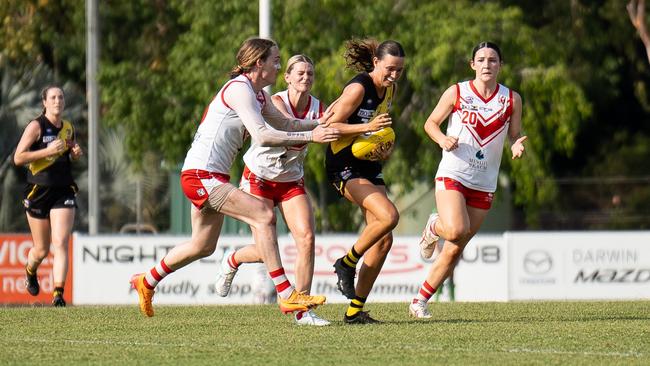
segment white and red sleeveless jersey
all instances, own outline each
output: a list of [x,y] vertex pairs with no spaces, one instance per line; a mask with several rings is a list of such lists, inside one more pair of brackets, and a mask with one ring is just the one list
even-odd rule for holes
[[511,90],[500,84],[489,98],[485,99],[476,91],[472,80],[456,84],[457,98],[452,112],[450,116],[446,135],[459,137],[458,148],[452,151],[444,151],[436,176],[453,178],[469,188],[486,192],[495,192],[497,185],[497,178],[502,156],[504,143],[507,133],[513,106],[513,94]]
[[[266,180],[278,182],[291,182],[300,180],[304,174],[303,164],[307,151],[307,144],[279,147],[263,147],[253,141],[250,147],[243,157],[244,162],[251,172],[257,176]],[[322,105],[318,99],[310,95],[306,110],[300,111],[296,111],[289,101],[288,91],[284,90],[275,94],[282,99],[288,112],[295,118],[303,120],[308,119],[312,120],[320,118],[323,114]]]
[[245,83],[249,88],[251,94],[255,95],[259,114],[266,102],[263,92],[255,93],[249,79],[244,75],[240,75],[225,83],[206,109],[191,146],[186,155],[182,171],[194,169],[225,174],[229,174],[230,169],[238,152],[243,146],[245,140],[248,136],[247,130],[238,114],[228,106],[224,99],[224,92],[234,83]]

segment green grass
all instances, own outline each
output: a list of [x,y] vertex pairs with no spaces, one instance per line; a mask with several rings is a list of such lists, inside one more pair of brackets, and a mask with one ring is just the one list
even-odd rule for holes
[[80,306],[63,309],[44,307],[0,307],[0,364],[38,364],[43,365],[100,364],[313,365],[374,365],[482,364],[517,365],[582,364],[587,365],[650,364],[650,301],[632,302],[530,302],[508,303],[434,303],[429,306],[435,318],[428,321],[416,321],[408,317],[406,303],[372,304],[366,306],[373,316],[386,322],[380,325],[352,326],[343,324],[341,320],[345,305],[325,305],[317,310],[318,314],[333,321],[332,326],[321,328],[295,326],[289,316],[282,316],[276,306],[157,306],[155,318],[143,318],[135,306]]

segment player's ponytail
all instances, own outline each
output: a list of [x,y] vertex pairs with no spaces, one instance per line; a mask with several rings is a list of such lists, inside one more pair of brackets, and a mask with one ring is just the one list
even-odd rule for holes
[[387,55],[398,57],[405,57],[405,53],[403,48],[400,43],[392,40],[383,41],[380,45],[376,39],[365,39],[361,40],[357,39],[352,39],[346,42],[346,50],[344,57],[346,60],[346,66],[354,70],[370,72],[374,70],[374,65],[373,58],[383,59]]

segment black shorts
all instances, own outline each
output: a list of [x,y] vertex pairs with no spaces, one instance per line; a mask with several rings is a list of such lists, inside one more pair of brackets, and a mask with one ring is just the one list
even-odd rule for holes
[[375,169],[370,169],[366,170],[353,167],[347,167],[339,171],[328,171],[328,180],[343,198],[346,183],[351,179],[362,178],[371,182],[372,184],[377,185],[385,186],[385,184],[381,170],[377,172]]
[[65,186],[41,186],[36,184],[28,183],[25,189],[23,204],[27,213],[32,217],[42,219],[49,218],[50,210],[56,208],[77,208],[76,195],[78,188],[75,183]]

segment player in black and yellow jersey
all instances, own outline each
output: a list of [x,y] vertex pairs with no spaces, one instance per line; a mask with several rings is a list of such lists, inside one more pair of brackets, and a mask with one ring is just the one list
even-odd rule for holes
[[44,108],[42,114],[27,125],[17,146],[14,158],[15,165],[28,165],[27,185],[23,202],[34,245],[29,252],[26,267],[26,288],[31,295],[36,296],[40,290],[37,275],[38,267],[48,254],[51,246],[54,257],[53,268],[54,291],[52,306],[66,306],[63,293],[68,264],[68,244],[74,220],[77,188],[71,173],[71,160],[77,160],[82,154],[82,150],[76,142],[74,128],[70,122],[61,118],[65,105],[64,92],[60,87],[51,86],[44,89],[41,95]]
[[[388,155],[380,156],[378,161],[361,160],[352,154],[352,145],[355,138],[362,134],[377,131],[390,126],[392,122],[389,112],[395,91],[395,84],[403,72],[405,52],[400,44],[394,41],[386,41],[379,44],[374,40],[348,40],[345,57],[348,67],[361,71],[345,87],[342,94],[332,105],[330,110],[333,114],[330,120],[338,122],[330,124],[339,130],[343,137],[329,145],[326,155],[326,167],[328,179],[342,196],[361,208],[366,224],[358,239],[346,255],[335,262],[334,266],[338,279],[337,285],[343,294],[352,300],[343,320],[351,324],[358,323],[365,324],[378,322],[363,311],[363,307],[392,245],[392,229],[398,224],[399,214],[395,206],[388,197],[382,174],[382,161]],[[356,265],[363,255],[363,262],[359,271],[359,277],[355,288]]]

